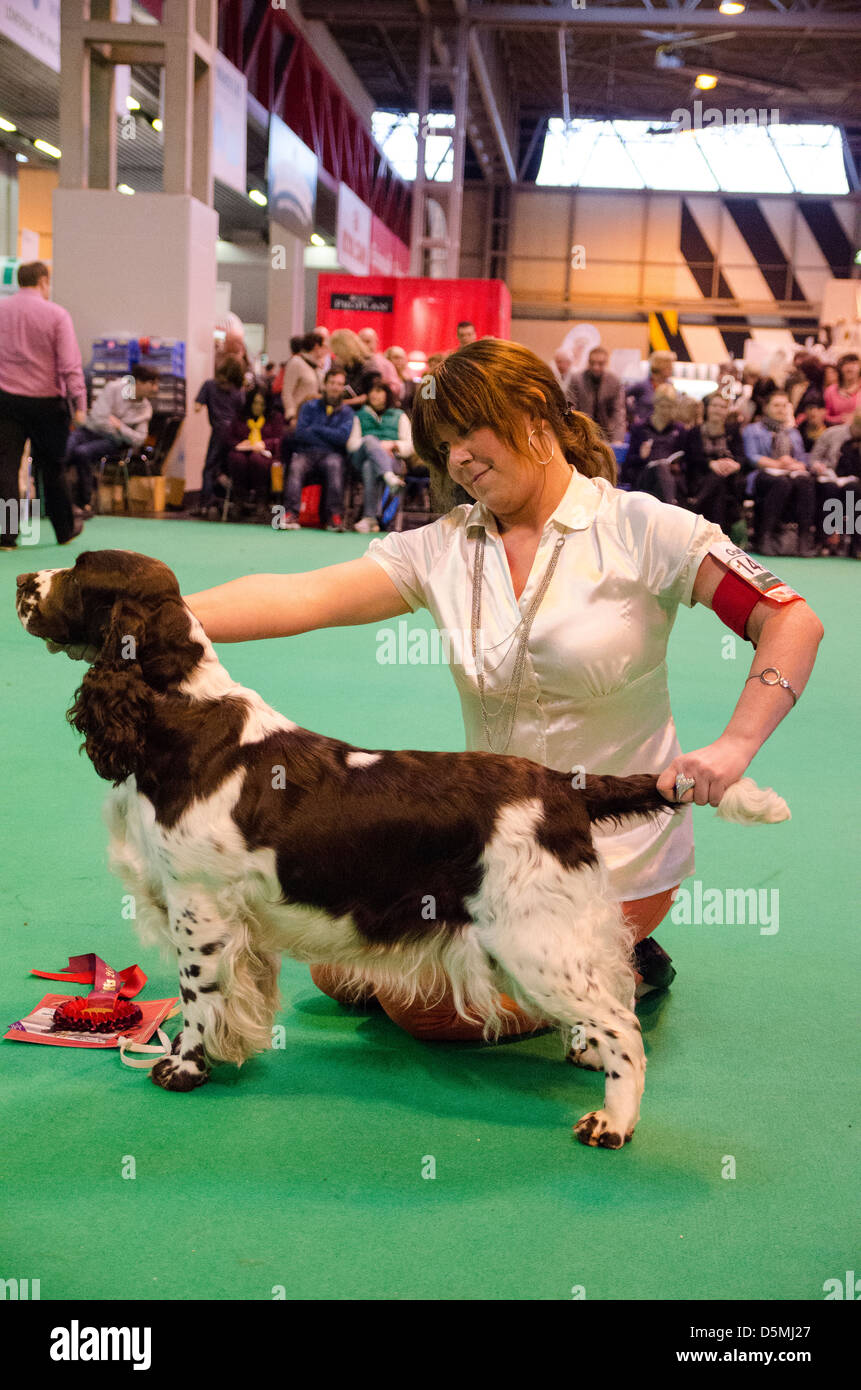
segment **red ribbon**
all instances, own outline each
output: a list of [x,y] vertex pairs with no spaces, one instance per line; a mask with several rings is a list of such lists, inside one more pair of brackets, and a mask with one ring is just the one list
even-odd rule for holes
[[83,955],[70,956],[67,969],[61,972],[45,972],[31,969],[32,974],[40,978],[61,980],[74,984],[93,984],[94,988],[87,997],[90,1003],[111,1003],[120,995],[125,998],[132,998],[142,990],[148,978],[137,964],[117,972],[95,953]]

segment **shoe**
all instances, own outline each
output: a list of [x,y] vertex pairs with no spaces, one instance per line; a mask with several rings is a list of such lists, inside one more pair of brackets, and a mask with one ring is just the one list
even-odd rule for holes
[[325,527],[326,531],[333,532],[343,532],[345,528],[341,514],[334,513],[330,518]]
[[354,532],[368,533],[369,532],[380,532],[380,526],[374,517],[363,517],[353,527]]
[[84,522],[82,518],[78,517],[74,521],[74,528],[73,532],[69,537],[62,541],[58,541],[58,545],[66,545],[79,536],[83,532],[84,526]]
[[0,542],[0,551],[13,551],[17,550],[17,541],[9,540],[5,538]]
[[671,959],[653,938],[647,937],[634,946],[634,960],[635,968],[642,977],[642,983],[638,984],[635,993],[637,999],[647,994],[657,990],[667,990],[677,974],[672,964]]
[[383,479],[393,493],[401,489],[405,486],[404,479],[390,470],[383,473]]
[[291,530],[300,529],[300,524],[295,513],[288,511],[283,514],[278,520],[275,529],[284,531]]
[[93,518],[93,510],[91,505],[88,504],[81,507],[77,506],[73,506],[73,512],[74,516],[86,521]]

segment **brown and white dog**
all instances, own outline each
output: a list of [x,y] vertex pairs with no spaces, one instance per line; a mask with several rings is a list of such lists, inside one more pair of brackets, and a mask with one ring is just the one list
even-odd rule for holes
[[[589,828],[594,821],[672,812],[651,776],[588,776],[578,791],[569,776],[521,758],[481,753],[363,750],[300,728],[231,680],[197,620],[183,602],[175,575],[160,561],[132,552],[105,550],[81,554],[73,567],[20,576],[16,608],[26,631],[61,646],[89,648],[92,660],[68,715],[99,775],[115,785],[106,807],[112,863],[135,898],[137,925],[145,940],[167,939],[178,956],[184,1023],[171,1055],[155,1064],[151,1079],[167,1090],[188,1091],[206,1082],[212,1061],[239,1063],[271,1045],[280,955],[345,968],[359,992],[370,983],[399,989],[406,1000],[451,986],[459,1013],[485,1020],[485,1037],[497,1036],[503,1024],[499,994],[505,991],[532,1014],[561,1026],[574,1045],[571,1058],[606,1074],[604,1106],[578,1120],[574,1132],[583,1143],[617,1149],[630,1139],[639,1116],[646,1061],[633,1003],[632,933],[610,896]],[[785,802],[745,781],[731,788],[720,808],[725,817],[754,821],[786,818]]]

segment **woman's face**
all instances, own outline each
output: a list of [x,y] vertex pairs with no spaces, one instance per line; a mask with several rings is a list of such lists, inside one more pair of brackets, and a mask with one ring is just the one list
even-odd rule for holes
[[660,397],[654,403],[652,415],[652,422],[657,429],[664,429],[672,420],[675,410],[675,402],[666,398]]
[[838,378],[838,374],[836,366],[832,364],[826,364],[824,371],[824,386],[837,384]]
[[251,415],[256,418],[264,414],[265,410],[265,401],[263,395],[256,392],[252,399],[251,406]]
[[[518,511],[526,502],[535,487],[534,470],[524,465],[531,463],[538,467],[537,461],[519,454],[488,427],[479,426],[466,435],[458,435],[450,426],[441,426],[438,435],[440,446],[447,446],[447,467],[450,477],[476,499],[487,505],[492,512],[504,515]],[[547,433],[537,438],[536,444],[547,447],[551,436]],[[527,425],[527,432],[535,426]]]
[[857,361],[845,361],[841,370],[842,386],[848,390],[853,391],[857,388],[861,374],[861,364]]
[[377,387],[370,390],[368,397],[368,401],[372,409],[379,413],[384,411],[386,404],[386,392]]

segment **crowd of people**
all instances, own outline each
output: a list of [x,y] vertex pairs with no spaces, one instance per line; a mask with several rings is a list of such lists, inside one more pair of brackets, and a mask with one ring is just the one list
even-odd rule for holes
[[554,361],[555,373],[571,405],[594,420],[620,459],[620,486],[650,493],[665,502],[689,508],[717,524],[739,544],[765,555],[859,554],[853,509],[843,507],[848,490],[861,479],[861,357],[849,351],[831,363],[805,349],[798,352],[789,371],[766,374],[728,361],[720,367],[716,388],[700,401],[684,392],[684,382],[673,378],[675,355],[665,350],[651,353],[647,378],[628,387],[608,370],[609,354],[598,345],[590,352],[585,370],[563,372],[564,362]]
[[[410,418],[418,381],[410,374],[406,349],[395,345],[382,352],[375,328],[329,330],[323,325],[291,341],[291,357],[278,365],[265,361],[255,374],[239,344],[227,342],[218,354],[214,376],[201,386],[194,408],[207,411],[211,428],[197,512],[206,516],[258,514],[269,518],[273,493],[284,501],[277,523],[279,530],[299,529],[304,488],[319,485],[318,524],[333,532],[345,530],[346,499],[353,481],[362,481],[361,514],[351,528],[360,532],[378,531],[381,498],[398,496],[410,478],[415,480],[425,508],[429,506],[426,483],[429,471],[414,454]],[[476,326],[465,320],[457,326],[457,347],[476,341]],[[447,354],[440,352],[428,358],[429,371]]]
[[[850,489],[861,480],[861,357],[849,350],[832,361],[804,348],[787,369],[766,373],[728,361],[720,367],[715,389],[700,400],[684,392],[671,351],[652,352],[646,378],[628,385],[609,370],[610,354],[600,343],[590,350],[586,367],[575,371],[568,353],[558,350],[550,366],[570,406],[594,421],[619,461],[619,485],[695,512],[720,526],[737,544],[765,555],[859,554]],[[382,350],[375,328],[328,330],[322,326],[292,340],[290,359],[277,365],[263,359],[255,372],[239,334],[228,333],[216,351],[214,373],[200,388],[193,408],[207,412],[210,431],[197,510],[199,516],[271,519],[276,501],[278,528],[291,531],[307,523],[343,532],[354,483],[361,483],[361,514],[351,523],[357,532],[379,531],[382,504],[398,500],[411,479],[429,516],[428,468],[414,451],[410,418],[418,388],[403,346]],[[28,437],[40,494],[61,545],[78,534],[93,511],[95,468],[101,459],[141,449],[149,434],[159,372],[144,363],[103,386],[87,409],[84,373],[67,311],[51,302],[49,267],[37,262],[19,267],[19,293],[0,304],[0,470],[4,498],[15,498],[21,452]],[[429,373],[450,353],[477,340],[475,324],[464,320],[456,326],[457,343],[427,358]],[[12,548],[17,542],[17,520],[6,507],[0,548]]]

